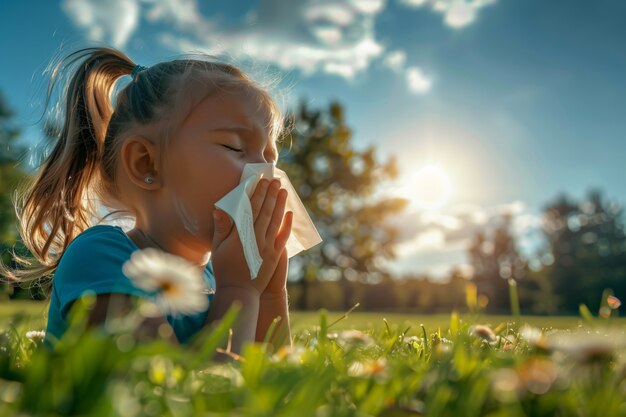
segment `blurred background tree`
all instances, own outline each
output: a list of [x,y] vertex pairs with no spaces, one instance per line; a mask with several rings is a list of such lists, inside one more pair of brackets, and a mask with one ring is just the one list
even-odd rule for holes
[[512,214],[504,214],[496,219],[497,226],[492,230],[480,230],[473,238],[468,249],[468,255],[473,271],[473,280],[477,287],[478,293],[488,298],[487,311],[494,312],[504,312],[509,310],[509,294],[508,279],[512,278],[517,281],[525,278],[528,271],[528,264],[519,253],[512,226]]
[[580,303],[584,303],[593,311],[597,311],[600,305],[600,295],[605,288],[611,288],[618,298],[626,296],[626,239],[623,218],[623,210],[621,206],[604,198],[600,190],[593,190],[580,202],[563,195],[545,207],[543,230],[547,239],[551,263],[546,270],[554,287],[554,291],[559,297],[559,311],[577,313]]
[[[23,256],[29,253],[19,238],[16,215],[13,200],[15,191],[18,185],[27,179],[29,174],[22,164],[28,155],[28,148],[19,142],[21,131],[14,119],[14,114],[0,91],[0,253],[3,264],[15,266],[11,252],[13,249],[18,255]],[[8,295],[13,298],[30,298],[32,294],[29,290],[0,283],[0,294]]]
[[301,290],[299,308],[309,308],[308,297],[309,284],[319,279],[337,280],[342,284],[343,308],[349,308],[353,300],[351,287],[347,281],[376,282],[383,280],[382,263],[395,257],[393,245],[398,235],[398,231],[384,222],[386,218],[400,212],[408,202],[403,199],[376,198],[376,191],[386,181],[397,177],[398,171],[395,159],[391,158],[385,163],[378,163],[373,146],[361,151],[356,149],[351,142],[352,132],[346,125],[343,107],[335,101],[325,110],[310,109],[303,102],[289,118],[289,124],[294,127],[285,137],[285,143],[290,145],[289,151],[281,152],[278,166],[287,173],[325,242],[295,258]]
[[21,132],[14,122],[14,115],[5,100],[3,95],[0,92],[0,239],[3,245],[7,243],[14,243],[18,234],[17,230],[15,210],[11,199],[16,187],[20,181],[24,180],[27,174],[21,165],[21,160],[25,157],[28,149],[18,143]]

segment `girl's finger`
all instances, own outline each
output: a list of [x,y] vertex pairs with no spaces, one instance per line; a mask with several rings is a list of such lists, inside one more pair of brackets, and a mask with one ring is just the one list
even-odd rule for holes
[[[260,241],[264,239],[267,233],[267,228],[270,223],[280,188],[280,181],[276,179],[272,180],[269,187],[259,214],[255,222],[255,231],[257,238],[257,243],[261,243]],[[259,248],[265,247],[260,245]]]
[[259,214],[269,186],[269,180],[264,178],[258,182],[254,192],[250,199],[251,203],[252,210],[253,216],[253,221],[257,221],[256,220]]
[[282,226],[276,237],[275,245],[274,246],[276,251],[281,251],[285,246],[290,236],[292,228],[293,222],[293,211],[289,211],[285,214]]
[[278,194],[276,202],[270,223],[267,230],[266,236],[266,240],[274,240],[279,230],[281,224],[283,220],[286,204],[287,194],[287,190],[281,189]]

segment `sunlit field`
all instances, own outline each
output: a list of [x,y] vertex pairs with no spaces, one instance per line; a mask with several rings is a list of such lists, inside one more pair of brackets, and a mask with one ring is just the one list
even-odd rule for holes
[[626,116],[626,0],[589,1],[501,0],[305,0],[301,1],[65,0],[2,2],[0,86],[0,417],[553,417],[626,417],[626,192]]
[[[421,334],[421,324],[427,329],[444,329],[449,325],[450,315],[446,314],[423,315],[415,314],[403,314],[383,312],[359,312],[358,308],[343,318],[343,312],[333,311],[327,313],[329,323],[336,322],[333,328],[338,330],[355,329],[366,329],[379,330],[385,327],[385,320],[391,325],[395,325],[404,329],[409,329],[407,335]],[[41,330],[45,328],[45,320],[44,316],[47,312],[47,303],[43,302],[22,300],[0,302],[0,329],[6,327],[9,318],[19,313],[25,314],[25,321],[23,325],[31,330]],[[576,316],[521,316],[519,322],[528,324],[534,327],[546,329],[575,329],[583,325],[583,319]],[[292,331],[297,332],[306,331],[319,324],[319,312],[310,312],[292,311],[291,316]],[[502,323],[513,323],[515,319],[511,316],[483,314],[479,316],[466,315],[467,320],[475,320],[480,319],[481,323],[496,326]],[[626,318],[612,318],[613,325],[626,326]]]
[[[0,415],[178,416],[197,415],[279,416],[523,416],[626,415],[626,375],[624,320],[613,318],[596,318],[585,312],[583,320],[575,317],[532,317],[486,316],[477,313],[427,316],[352,312],[348,315],[326,311],[293,314],[294,344],[274,351],[265,343],[248,344],[240,355],[230,352],[228,330],[236,317],[231,310],[219,325],[182,348],[163,341],[137,343],[121,323],[111,327],[106,335],[92,331],[82,332],[87,302],[76,303],[74,320],[62,342],[52,352],[42,345],[42,334],[30,330],[40,329],[42,305],[31,302],[4,302],[0,313]],[[219,360],[213,355],[218,351],[225,355]],[[21,320],[14,313],[25,312]]]

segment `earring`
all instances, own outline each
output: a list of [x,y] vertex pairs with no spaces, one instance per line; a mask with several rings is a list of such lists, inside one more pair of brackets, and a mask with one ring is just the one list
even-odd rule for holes
[[152,176],[151,175],[147,175],[149,176],[145,177],[144,182],[147,184],[152,184],[154,181]]

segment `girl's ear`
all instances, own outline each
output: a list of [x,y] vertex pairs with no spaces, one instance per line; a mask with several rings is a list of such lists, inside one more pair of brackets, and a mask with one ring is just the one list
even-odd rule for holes
[[[123,168],[132,183],[143,189],[152,190],[159,188],[161,184],[160,180],[158,163],[159,159],[159,148],[143,136],[137,135],[126,138],[121,148],[120,155]],[[145,181],[149,176],[152,180]]]

